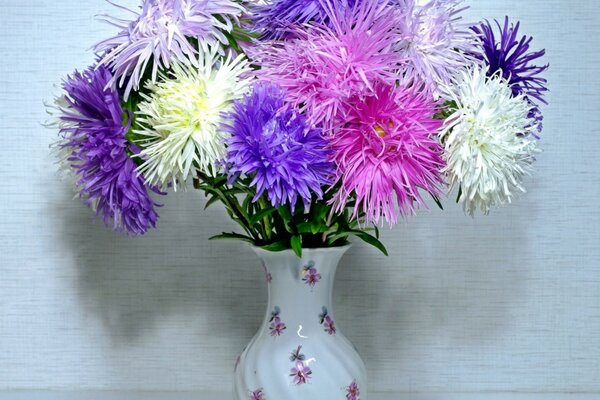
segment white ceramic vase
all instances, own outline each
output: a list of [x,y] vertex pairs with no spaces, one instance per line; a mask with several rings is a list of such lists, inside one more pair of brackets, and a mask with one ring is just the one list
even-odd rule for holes
[[340,259],[350,246],[326,249],[305,249],[301,259],[291,251],[270,252],[255,248],[256,252],[262,261],[269,289],[269,301],[264,323],[238,360],[235,371],[235,400],[367,400],[367,378],[364,364],[351,342],[339,331],[332,307],[332,292],[336,270]]

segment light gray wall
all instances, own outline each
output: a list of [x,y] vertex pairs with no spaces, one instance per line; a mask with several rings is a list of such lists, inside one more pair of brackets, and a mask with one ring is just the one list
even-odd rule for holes
[[[39,126],[45,118],[42,100],[51,98],[54,82],[74,67],[84,67],[93,60],[87,48],[113,31],[92,17],[110,7],[101,0],[0,0],[0,183],[0,388],[192,389],[229,389],[234,358],[253,334],[263,314],[265,291],[262,274],[251,251],[236,243],[207,243],[209,235],[231,228],[222,211],[202,212],[203,200],[198,193],[183,193],[166,198],[159,230],[137,240],[111,234],[73,197],[69,183],[60,180],[47,149],[55,134]],[[448,200],[446,213],[433,209],[383,235],[392,253],[387,259],[359,243],[346,256],[335,291],[341,326],[363,354],[369,366],[373,387],[380,390],[429,391],[600,391],[600,167],[598,42],[599,26],[598,0],[471,0],[471,15],[500,19],[507,13],[524,21],[524,29],[535,37],[535,45],[549,49],[551,93],[537,175],[527,183],[531,191],[513,206],[473,220]]]

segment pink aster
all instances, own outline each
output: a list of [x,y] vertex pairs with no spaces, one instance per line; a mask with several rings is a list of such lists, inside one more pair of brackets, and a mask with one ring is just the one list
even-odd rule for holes
[[295,31],[292,39],[285,41],[266,41],[250,51],[250,56],[261,68],[258,74],[261,80],[277,83],[286,93],[286,99],[296,107],[306,113],[311,123],[324,128],[330,133],[337,115],[342,114],[348,100],[352,97],[360,98],[373,94],[373,83],[377,81],[388,82],[391,86],[397,79],[397,71],[403,59],[393,48],[400,39],[397,28],[400,9],[379,0],[368,0],[357,2],[353,8],[343,7],[339,1],[321,0],[328,15],[329,25],[309,24]]
[[333,142],[341,187],[333,200],[338,211],[343,210],[350,198],[355,199],[354,218],[369,223],[379,224],[384,219],[391,225],[397,223],[398,216],[413,214],[418,205],[424,205],[420,192],[421,188],[435,196],[440,195],[440,187],[443,182],[441,173],[444,163],[441,155],[442,149],[437,140],[437,132],[443,122],[434,118],[437,104],[428,96],[422,93],[418,93],[414,87],[392,87],[384,85],[376,85],[376,95],[362,100],[356,99],[347,116],[347,122],[334,137]]

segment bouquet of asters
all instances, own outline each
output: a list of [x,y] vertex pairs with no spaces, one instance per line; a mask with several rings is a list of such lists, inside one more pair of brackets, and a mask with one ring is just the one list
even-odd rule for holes
[[532,169],[542,129],[541,106],[548,88],[542,75],[549,66],[537,63],[546,52],[531,50],[532,38],[519,35],[519,25],[509,21],[469,23],[460,16],[465,9],[462,0],[275,0],[258,2],[226,0],[144,0],[138,10],[117,5],[123,16],[104,19],[116,27],[116,35],[95,45],[96,64],[66,77],[52,110],[60,136],[55,147],[63,163],[76,174],[80,198],[116,230],[139,236],[157,225],[159,199],[170,191],[198,189],[208,195],[207,207],[221,201],[231,218],[242,228],[238,233],[225,233],[214,238],[240,239],[273,252],[291,248],[300,255],[303,248],[344,246],[353,235],[385,251],[377,229],[383,225],[394,225],[426,205],[428,196],[441,207],[441,197],[455,189],[467,215],[507,204],[524,189],[522,180]]

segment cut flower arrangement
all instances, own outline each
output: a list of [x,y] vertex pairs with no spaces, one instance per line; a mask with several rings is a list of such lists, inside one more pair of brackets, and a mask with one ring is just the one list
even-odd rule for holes
[[545,103],[546,80],[541,76],[548,66],[537,63],[545,52],[531,50],[531,37],[519,36],[519,25],[509,21],[469,23],[462,19],[463,3],[459,0],[278,0],[258,2],[225,0],[144,0],[138,10],[116,5],[123,15],[104,19],[116,27],[116,35],[95,45],[96,63],[63,79],[61,94],[50,109],[61,136],[54,147],[64,165],[75,173],[81,199],[116,230],[139,236],[157,225],[159,199],[170,191],[197,188],[208,195],[208,207],[220,201],[241,230],[237,233],[225,233],[214,238],[240,239],[271,251],[293,249],[299,256],[304,248],[344,246],[353,235],[385,251],[377,229],[383,225],[391,225],[425,207],[429,196],[441,207],[441,197],[455,188],[466,213],[473,215],[508,203],[524,189],[522,180],[532,169],[542,129],[541,105]]
[[543,50],[533,50],[531,37],[519,35],[519,24],[510,21],[469,23],[462,18],[465,7],[461,0],[276,0],[256,2],[225,0],[146,0],[135,10],[117,5],[124,16],[104,18],[116,28],[116,35],[95,45],[96,63],[63,79],[62,92],[50,110],[61,136],[54,147],[65,168],[75,173],[79,197],[117,231],[139,236],[157,225],[159,200],[169,192],[199,189],[207,195],[207,207],[220,202],[241,230],[214,236],[221,239],[238,239],[251,243],[262,262],[269,289],[269,302],[263,325],[235,363],[235,400],[367,400],[366,368],[355,348],[340,332],[331,306],[334,273],[351,237],[357,237],[387,253],[378,236],[381,226],[392,226],[432,202],[442,207],[442,196],[454,192],[467,214],[485,213],[511,202],[524,189],[523,178],[531,173],[542,131],[542,107],[547,90]]

